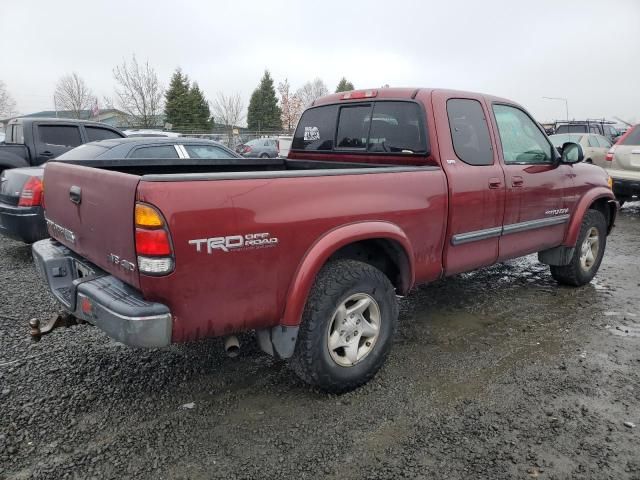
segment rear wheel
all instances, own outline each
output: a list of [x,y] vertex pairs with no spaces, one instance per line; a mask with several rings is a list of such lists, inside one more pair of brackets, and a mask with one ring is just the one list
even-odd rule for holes
[[269,155],[266,153],[264,153],[260,155],[260,158],[269,158]]
[[318,275],[307,302],[301,323],[298,340],[291,364],[295,372],[306,382],[331,393],[340,393],[355,389],[372,379],[388,356],[397,324],[398,310],[394,287],[384,273],[369,264],[353,260],[336,260],[325,265]]
[[568,265],[550,267],[553,278],[561,284],[576,286],[581,286],[590,282],[597,273],[603,257],[606,245],[606,239],[607,229],[606,220],[603,214],[596,210],[588,210],[584,217],[572,259]]

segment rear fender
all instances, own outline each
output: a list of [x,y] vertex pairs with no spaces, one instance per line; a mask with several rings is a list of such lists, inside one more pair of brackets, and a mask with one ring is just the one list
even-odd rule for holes
[[288,292],[286,305],[281,325],[286,326],[296,326],[300,324],[302,315],[307,298],[317,275],[329,258],[342,247],[358,241],[373,239],[385,239],[392,240],[401,245],[408,261],[403,276],[403,289],[408,290],[414,283],[414,260],[412,247],[404,232],[395,224],[379,221],[366,221],[339,227],[328,232],[314,243],[307,252],[297,270]]
[[[617,212],[617,204],[613,193],[608,187],[596,187],[585,194],[578,202],[569,224],[563,245],[566,246],[575,247],[584,216],[594,203],[601,199],[606,199],[609,203],[610,212],[609,219],[608,232],[612,228]],[[613,202],[614,208],[611,208],[611,202]]]

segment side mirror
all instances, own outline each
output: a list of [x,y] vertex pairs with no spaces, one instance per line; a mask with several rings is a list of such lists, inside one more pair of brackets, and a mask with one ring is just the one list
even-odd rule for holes
[[566,142],[562,145],[561,154],[561,163],[566,164],[573,164],[581,162],[584,158],[584,153],[582,148],[579,144],[571,142]]

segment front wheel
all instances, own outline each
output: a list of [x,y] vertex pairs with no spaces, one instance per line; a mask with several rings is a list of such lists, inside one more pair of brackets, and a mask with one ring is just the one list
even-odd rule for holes
[[593,279],[597,272],[601,263],[605,251],[607,236],[607,229],[606,220],[603,214],[596,210],[588,210],[584,217],[572,259],[568,265],[550,267],[553,278],[561,284],[576,286],[581,286],[587,284]]
[[328,392],[341,393],[354,389],[368,382],[378,371],[388,356],[397,324],[398,308],[394,287],[384,273],[371,265],[358,261],[345,259],[329,262],[318,274],[304,311],[297,344],[291,364],[298,376],[308,383]]

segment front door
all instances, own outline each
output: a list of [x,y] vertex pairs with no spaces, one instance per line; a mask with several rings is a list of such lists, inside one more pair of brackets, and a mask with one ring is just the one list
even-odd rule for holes
[[494,103],[492,107],[494,124],[501,145],[499,151],[505,174],[506,186],[506,197],[502,236],[499,243],[499,260],[517,257],[559,245],[563,242],[570,214],[564,193],[571,185],[572,168],[568,165],[558,165],[556,159],[557,153],[540,127],[525,111],[516,106]]
[[498,258],[498,243],[502,228],[505,186],[503,171],[496,154],[496,145],[491,137],[487,120],[489,116],[481,97],[466,93],[458,99],[444,92],[433,91],[432,101],[439,144],[440,160],[447,177],[449,188],[449,207],[446,242],[443,259],[445,274],[449,275],[493,264]]
[[34,126],[34,133],[36,152],[34,165],[39,165],[68,151],[84,143],[81,135],[80,126],[71,124],[46,124],[40,123]]

